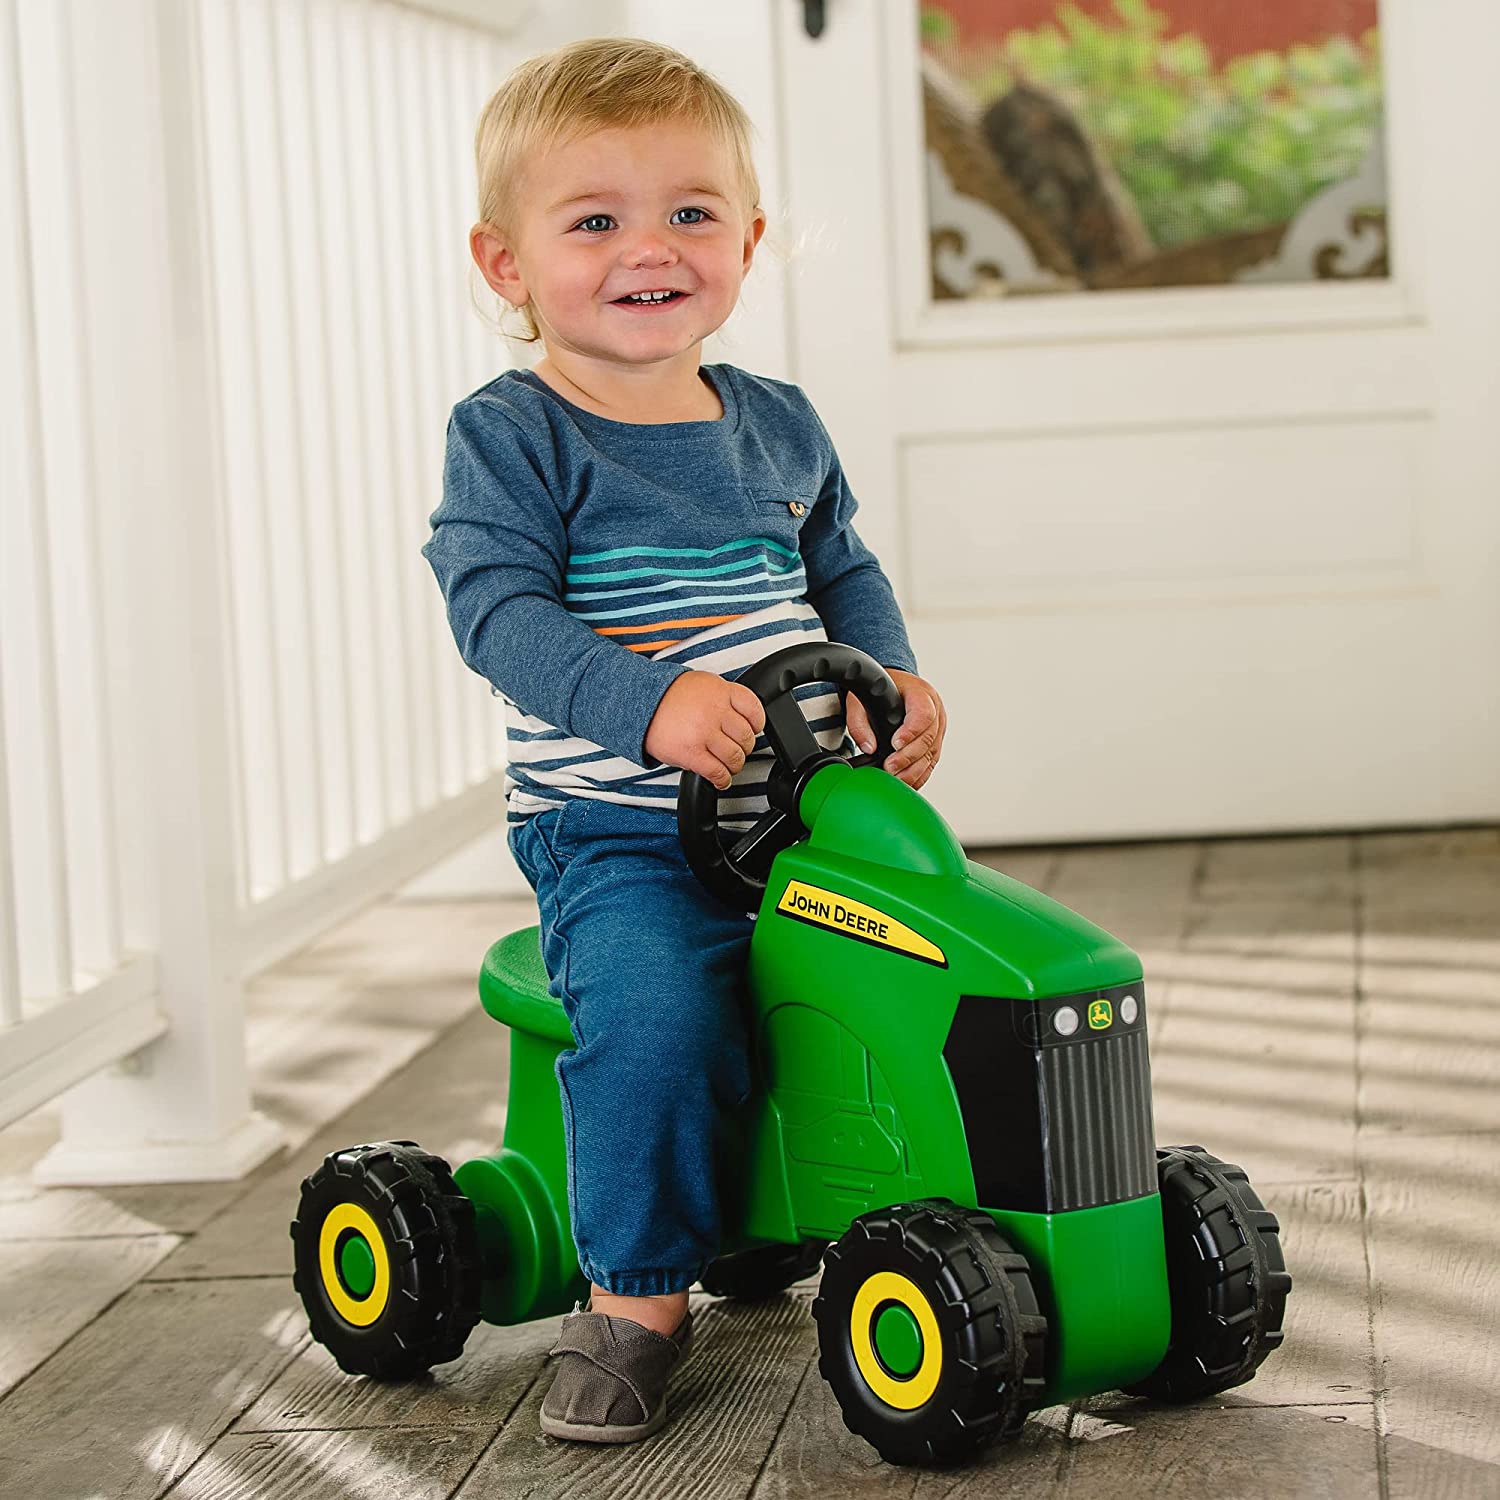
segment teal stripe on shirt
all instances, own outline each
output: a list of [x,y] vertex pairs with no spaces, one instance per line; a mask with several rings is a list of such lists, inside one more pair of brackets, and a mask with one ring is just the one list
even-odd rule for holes
[[[563,596],[566,603],[581,602],[634,595],[639,596],[668,589],[692,588],[699,586],[683,580],[670,580],[665,582],[620,589],[567,593]],[[773,574],[764,571],[744,578],[721,580],[719,586],[737,586],[776,581],[790,583],[795,575],[784,572]],[[795,573],[801,574],[800,567]]]
[[[787,562],[779,564],[772,560],[750,556],[711,568],[668,570],[664,568],[641,568],[599,573],[566,574],[565,582],[569,583],[618,581],[630,578],[662,575],[678,578],[707,577],[721,575],[737,568],[752,567],[761,563],[776,571],[787,571],[800,564],[800,553],[791,553]],[[570,559],[570,564],[578,559]]]

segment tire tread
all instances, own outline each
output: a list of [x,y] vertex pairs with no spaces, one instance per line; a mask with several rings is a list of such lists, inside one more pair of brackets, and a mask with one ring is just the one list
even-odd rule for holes
[[[833,1389],[848,1429],[872,1444],[888,1462],[936,1464],[952,1461],[992,1442],[1015,1437],[1041,1384],[1046,1332],[1026,1262],[1005,1239],[988,1215],[941,1200],[922,1200],[864,1214],[825,1252],[823,1282],[812,1309],[819,1328],[819,1371]],[[943,1330],[945,1369],[931,1408],[919,1421],[891,1417],[858,1376],[850,1377],[846,1318],[855,1291],[866,1275],[879,1268],[898,1269],[918,1280]]]
[[1127,1392],[1170,1402],[1192,1401],[1245,1383],[1282,1341],[1286,1299],[1292,1285],[1281,1250],[1278,1220],[1257,1195],[1243,1169],[1214,1157],[1200,1145],[1158,1148],[1158,1177],[1167,1236],[1172,1322],[1171,1342],[1161,1364],[1148,1377],[1125,1388]]
[[[474,1205],[457,1186],[447,1162],[408,1141],[370,1142],[332,1152],[303,1181],[298,1213],[289,1226],[294,1248],[293,1288],[302,1299],[314,1339],[323,1344],[346,1373],[390,1380],[406,1378],[458,1357],[480,1316],[481,1270]],[[368,1329],[353,1329],[325,1301],[316,1267],[316,1237],[331,1201],[364,1194],[378,1207],[391,1268],[390,1308]]]

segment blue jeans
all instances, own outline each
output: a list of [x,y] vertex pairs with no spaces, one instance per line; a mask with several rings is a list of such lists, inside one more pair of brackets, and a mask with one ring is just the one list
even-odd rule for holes
[[594,799],[575,799],[511,827],[509,845],[538,897],[542,951],[552,994],[563,1004],[576,1045],[557,1062],[567,1147],[569,1208],[581,1269],[600,1288],[623,1295],[655,1295],[686,1290],[718,1251],[721,1234],[715,1164],[728,1114],[746,1099],[750,1088],[744,1015],[745,975],[753,921],[710,896],[686,865],[673,815]]

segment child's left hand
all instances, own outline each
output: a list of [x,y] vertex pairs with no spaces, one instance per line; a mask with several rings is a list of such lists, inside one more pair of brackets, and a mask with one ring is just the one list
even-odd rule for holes
[[[901,692],[906,712],[904,720],[894,736],[894,751],[885,763],[884,768],[915,789],[923,787],[938,763],[947,726],[947,714],[940,695],[930,683],[914,674],[897,669],[887,669]],[[863,753],[870,753],[875,748],[875,740],[865,708],[851,692],[847,700],[847,730]]]

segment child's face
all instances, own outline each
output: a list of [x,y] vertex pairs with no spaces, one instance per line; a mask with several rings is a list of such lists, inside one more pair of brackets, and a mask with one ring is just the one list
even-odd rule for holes
[[[654,364],[691,350],[729,318],[765,224],[765,214],[746,210],[730,152],[699,127],[681,121],[607,129],[555,146],[529,161],[514,200],[514,223],[508,241],[477,227],[470,239],[474,256],[491,287],[517,307],[529,304],[548,351],[631,365]],[[679,294],[654,307],[622,303],[628,293],[665,290]]]

